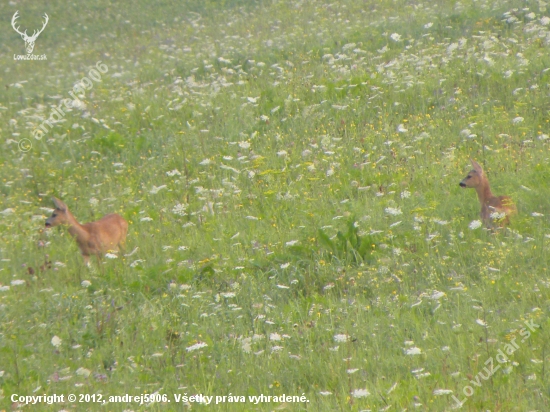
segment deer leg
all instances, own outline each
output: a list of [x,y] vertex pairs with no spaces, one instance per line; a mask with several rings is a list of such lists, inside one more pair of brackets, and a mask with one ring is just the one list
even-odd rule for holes
[[96,256],[98,266],[99,266],[102,273],[103,274],[105,274],[105,270],[103,266],[100,253],[97,253]]

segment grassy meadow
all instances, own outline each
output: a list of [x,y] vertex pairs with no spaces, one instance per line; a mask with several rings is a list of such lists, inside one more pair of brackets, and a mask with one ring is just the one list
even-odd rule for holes
[[[439,411],[470,411],[548,411],[550,407],[550,273],[550,151],[550,6],[546,2],[513,0],[413,1],[236,0],[47,2],[20,0],[0,3],[0,121],[0,410],[174,411],[178,410]],[[130,222],[126,249],[85,267],[76,244],[63,227],[45,231],[44,222],[53,210],[52,195],[64,200],[80,223],[94,220],[116,211]],[[494,232],[481,227],[476,192],[457,185],[471,168],[470,157],[483,165],[496,195],[511,195],[519,210],[508,229]],[[14,404],[11,395],[79,394],[114,395],[166,394],[171,402]],[[18,9],[21,29],[38,29],[46,12],[50,22],[37,39],[33,53],[48,56],[45,61],[15,61],[13,55],[25,54],[25,44],[9,23]],[[218,403],[176,402],[174,394],[236,397]],[[308,402],[250,402],[248,396],[304,396]],[[75,89],[81,97],[60,116],[51,114]],[[46,133],[35,132],[51,117]],[[97,80],[96,67],[105,68]],[[84,87],[78,82],[94,76]]]

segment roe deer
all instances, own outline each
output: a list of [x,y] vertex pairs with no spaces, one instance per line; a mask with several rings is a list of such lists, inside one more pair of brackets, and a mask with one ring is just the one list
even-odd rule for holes
[[119,247],[123,248],[128,228],[128,224],[119,214],[109,214],[94,222],[90,222],[85,224],[80,224],[71,213],[65,203],[54,197],[53,202],[56,207],[51,217],[46,220],[45,224],[46,228],[54,227],[60,225],[68,226],[68,231],[76,240],[81,253],[87,266],[89,266],[89,259],[90,255],[96,255],[99,259],[103,254],[109,250],[118,250]]
[[476,190],[481,207],[481,218],[487,228],[492,228],[496,222],[499,226],[503,226],[509,223],[509,216],[518,212],[511,198],[507,196],[501,196],[497,197],[492,194],[487,177],[484,173],[482,167],[475,161],[470,158],[473,168],[468,174],[459,184],[462,188],[473,188]]

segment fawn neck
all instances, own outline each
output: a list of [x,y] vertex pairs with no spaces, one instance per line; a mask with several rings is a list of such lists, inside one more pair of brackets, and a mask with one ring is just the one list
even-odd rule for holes
[[69,227],[68,230],[71,236],[81,240],[87,239],[89,237],[89,233],[85,229],[76,219],[68,209],[67,211],[67,219],[68,217],[67,223]]
[[481,179],[480,184],[476,187],[475,187],[478,197],[480,204],[484,205],[488,200],[494,197],[492,193],[490,188],[488,179],[484,176]]

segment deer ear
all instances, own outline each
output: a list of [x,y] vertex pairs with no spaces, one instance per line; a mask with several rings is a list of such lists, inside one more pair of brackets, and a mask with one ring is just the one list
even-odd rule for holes
[[483,170],[482,168],[475,160],[471,159],[471,163],[475,171],[480,174],[483,174]]
[[54,197],[53,196],[52,200],[56,208],[62,211],[66,211],[67,209],[67,207],[65,203],[58,199]]

